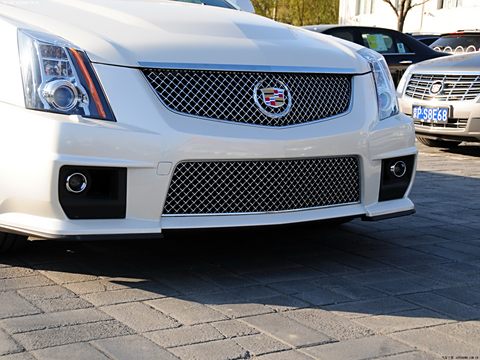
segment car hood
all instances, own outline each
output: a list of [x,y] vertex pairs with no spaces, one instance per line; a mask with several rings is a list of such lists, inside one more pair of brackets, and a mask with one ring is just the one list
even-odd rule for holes
[[426,71],[427,72],[431,71],[434,72],[457,72],[461,71],[470,72],[478,72],[480,67],[480,53],[472,53],[468,54],[464,54],[447,56],[433,59],[421,62],[416,64],[411,68],[410,72]]
[[338,42],[333,38],[275,22],[260,16],[241,11],[165,0],[59,0],[21,1],[0,0],[0,15],[18,27],[48,32],[64,38],[84,50],[93,62],[127,66],[138,66],[143,63],[248,65],[271,66],[287,66],[325,68],[325,71],[352,72],[362,73],[369,71],[368,64],[356,54],[357,46]]

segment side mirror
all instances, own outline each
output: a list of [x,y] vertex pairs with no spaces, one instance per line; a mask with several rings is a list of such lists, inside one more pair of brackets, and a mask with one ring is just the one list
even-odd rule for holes
[[255,10],[253,5],[251,1],[249,0],[228,0],[241,10],[246,12],[255,13]]

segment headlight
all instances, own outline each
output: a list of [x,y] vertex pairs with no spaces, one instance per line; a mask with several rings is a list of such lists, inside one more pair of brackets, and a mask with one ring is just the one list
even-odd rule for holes
[[379,119],[383,120],[391,116],[396,115],[399,111],[398,101],[396,95],[395,89],[391,75],[385,60],[382,55],[370,49],[365,48],[358,51],[359,54],[369,62],[375,81],[379,114]]
[[24,91],[25,104],[28,109],[46,111],[71,115],[80,115],[85,117],[112,121],[116,121],[108,102],[88,58],[85,53],[63,39],[43,33],[24,30],[19,30],[18,36],[20,60]]

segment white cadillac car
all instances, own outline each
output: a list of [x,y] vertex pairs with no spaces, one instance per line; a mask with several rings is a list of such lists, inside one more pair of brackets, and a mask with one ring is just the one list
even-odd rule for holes
[[401,111],[412,116],[415,124],[417,139],[422,143],[430,147],[453,148],[464,142],[480,142],[480,52],[457,55],[426,61],[410,66],[400,81],[397,91]]
[[17,247],[28,238],[82,239],[157,236],[167,229],[208,228],[270,225],[356,217],[373,220],[413,213],[415,207],[408,196],[415,172],[416,152],[412,120],[400,112],[387,66],[381,56],[371,50],[327,36],[281,24],[241,10],[222,0],[209,0],[202,4],[164,0],[0,0],[0,31],[2,43],[0,62],[0,250],[6,251]]

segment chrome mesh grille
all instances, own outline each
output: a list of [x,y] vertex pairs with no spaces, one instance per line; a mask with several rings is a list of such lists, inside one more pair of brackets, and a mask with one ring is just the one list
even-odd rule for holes
[[258,213],[312,208],[360,202],[360,182],[358,157],[335,157],[311,159],[267,161],[225,161],[181,162],[176,166],[164,206],[164,215]]
[[[344,113],[348,111],[351,99],[351,75],[335,74],[279,73],[228,71],[179,70],[158,69],[143,69],[144,74],[157,93],[164,105],[171,110],[179,113],[213,119],[269,126],[286,126],[319,120]],[[286,85],[292,102],[291,108],[288,114],[276,118],[265,115],[255,102],[255,86],[261,82],[266,87],[275,87],[280,82]],[[279,115],[284,109],[280,109],[276,110]]]
[[[480,94],[480,75],[443,75],[421,74],[412,74],[405,91],[405,95],[415,99],[426,100],[451,101],[475,100]],[[430,88],[433,83],[438,81],[443,82],[443,90],[438,94],[430,94]]]

